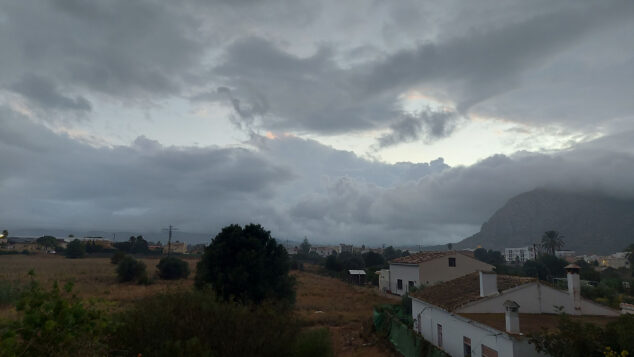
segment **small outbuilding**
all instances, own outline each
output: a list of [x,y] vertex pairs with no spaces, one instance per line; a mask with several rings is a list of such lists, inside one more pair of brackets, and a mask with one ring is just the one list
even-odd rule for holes
[[348,277],[350,282],[353,283],[360,285],[365,284],[366,280],[366,272],[363,270],[348,270]]

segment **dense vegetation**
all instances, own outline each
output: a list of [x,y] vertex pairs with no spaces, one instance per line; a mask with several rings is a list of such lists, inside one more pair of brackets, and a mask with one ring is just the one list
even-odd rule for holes
[[79,258],[83,258],[86,252],[84,244],[83,244],[80,240],[76,239],[68,243],[66,250],[66,257],[69,258],[74,259]]
[[209,285],[222,298],[226,300],[235,300],[245,303],[250,302],[257,303],[272,299],[288,304],[292,304],[294,300],[294,278],[288,275],[290,268],[290,262],[286,251],[261,225],[249,224],[243,228],[238,225],[231,225],[224,228],[212,241],[205,251],[197,267],[196,278],[196,287],[203,288]]
[[[138,299],[132,307],[112,313],[98,309],[95,304],[78,299],[72,292],[72,285],[68,285],[62,290],[56,285],[50,290],[43,289],[34,281],[21,295],[16,304],[19,313],[17,320],[0,323],[0,356],[255,356],[332,356],[333,351],[329,333],[327,329],[303,328],[305,324],[290,310],[294,295],[293,279],[288,275],[289,261],[285,251],[261,226],[251,224],[243,228],[234,225],[225,227],[208,248],[197,270],[198,289],[174,291]],[[144,264],[128,255],[118,255],[117,273],[121,281],[133,281],[146,274]],[[171,268],[178,268],[177,274],[183,274],[183,260],[170,257],[159,262],[159,273],[174,272]],[[216,265],[210,261],[212,257],[226,264]],[[222,278],[213,278],[212,273]]]
[[184,279],[188,277],[190,273],[189,266],[187,262],[183,260],[176,257],[171,256],[169,257],[165,257],[161,259],[157,266],[158,270],[158,276],[162,279],[169,280],[180,279]]
[[[576,321],[566,314],[561,315],[558,328],[551,332],[544,331],[530,335],[530,342],[535,345],[538,351],[545,352],[554,357],[598,357],[608,355],[620,356],[622,351],[627,351],[630,355],[634,354],[634,315],[621,315],[616,321],[609,323],[603,328],[596,325]],[[611,355],[609,351],[617,352]]]

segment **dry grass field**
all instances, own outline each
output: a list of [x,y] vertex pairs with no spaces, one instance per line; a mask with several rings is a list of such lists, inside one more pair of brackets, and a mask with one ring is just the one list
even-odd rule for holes
[[[336,356],[391,356],[392,352],[364,336],[371,317],[374,304],[395,303],[394,299],[379,295],[376,289],[349,285],[339,280],[319,275],[309,271],[293,273],[298,281],[296,310],[298,314],[310,326],[330,328]],[[60,256],[48,255],[11,255],[0,257],[0,281],[8,281],[18,283],[27,283],[30,279],[28,272],[33,269],[37,280],[43,284],[51,286],[55,280],[61,283],[74,281],[74,291],[83,298],[92,298],[100,300],[110,309],[119,309],[142,297],[171,290],[192,288],[193,282],[193,272],[186,281],[163,281],[156,279],[154,284],[146,286],[131,283],[119,284],[116,279],[115,267],[108,258],[88,258],[71,260]],[[0,318],[12,318],[16,312],[9,306],[0,306]],[[144,258],[149,273],[153,274],[159,258]],[[192,272],[195,271],[196,259],[188,259]]]

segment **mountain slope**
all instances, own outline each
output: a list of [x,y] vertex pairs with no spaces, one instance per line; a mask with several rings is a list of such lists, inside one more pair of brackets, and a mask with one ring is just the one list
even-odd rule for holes
[[482,227],[480,232],[454,245],[457,249],[480,246],[491,249],[502,250],[506,247],[520,247],[539,242],[544,231],[555,230],[564,235],[565,249],[575,250],[579,253],[590,253],[605,254],[621,251],[628,245],[634,242],[634,200],[622,200],[594,194],[583,194],[563,192],[541,189],[537,189],[519,195],[511,199],[490,218]]

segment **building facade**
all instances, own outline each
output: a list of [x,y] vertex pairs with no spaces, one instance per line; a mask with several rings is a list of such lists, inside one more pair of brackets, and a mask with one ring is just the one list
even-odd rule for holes
[[617,318],[620,311],[580,298],[579,266],[568,265],[568,291],[563,291],[542,283],[533,278],[500,275],[484,272],[475,273],[412,293],[412,317],[414,321],[414,329],[430,342],[452,356],[520,357],[541,356],[527,340],[526,334],[556,327],[558,322],[558,313],[562,311],[581,319],[590,315],[595,322],[598,315],[607,320]]
[[527,247],[513,248],[505,248],[504,256],[506,261],[511,263],[516,262],[524,263],[529,260],[535,260],[535,251],[533,247]]
[[403,295],[411,290],[411,288],[423,285],[427,286],[454,279],[480,270],[491,271],[494,267],[478,260],[473,257],[471,252],[453,251],[427,251],[417,253],[412,255],[398,258],[390,261],[389,278],[390,283],[389,291],[394,294]]

